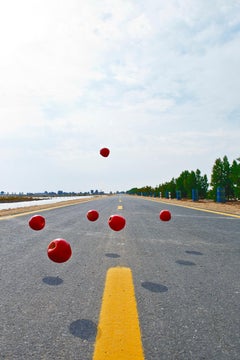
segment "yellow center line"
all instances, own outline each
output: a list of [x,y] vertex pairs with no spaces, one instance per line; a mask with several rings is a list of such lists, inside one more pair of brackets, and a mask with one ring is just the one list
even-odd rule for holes
[[138,317],[137,306],[134,292],[134,288],[131,269],[123,267],[117,267],[108,269],[106,277],[105,287],[103,295],[102,304],[99,321],[94,353],[93,360],[144,360],[144,356],[141,339],[141,335]]
[[120,210],[124,209],[123,208],[123,206],[122,205],[118,205],[117,209]]

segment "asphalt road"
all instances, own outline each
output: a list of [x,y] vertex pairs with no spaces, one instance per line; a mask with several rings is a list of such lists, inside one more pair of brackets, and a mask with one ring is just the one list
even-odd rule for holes
[[[75,359],[88,360],[92,359],[102,297],[107,270],[112,267],[120,266],[129,267],[132,271],[144,352],[146,360],[212,360],[240,359],[240,219],[231,217],[174,206],[166,205],[136,197],[130,197],[121,195],[95,200],[77,205],[40,212],[46,219],[46,227],[41,231],[34,231],[29,228],[28,221],[31,215],[26,215],[0,221],[0,242],[1,246],[0,259],[0,359],[16,360],[41,359]],[[73,254],[70,260],[63,264],[57,264],[50,261],[45,252],[50,241],[60,237],[70,242]],[[117,212],[126,218],[127,226],[120,232],[113,232],[107,225],[108,216]],[[100,219],[96,222],[89,222],[86,217],[86,212],[93,207],[100,212]],[[167,206],[172,214],[172,220],[168,222],[160,222],[159,211]]]

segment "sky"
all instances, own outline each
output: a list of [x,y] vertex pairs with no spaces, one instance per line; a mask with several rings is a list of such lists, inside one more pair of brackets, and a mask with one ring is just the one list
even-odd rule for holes
[[[210,180],[212,168],[216,159],[227,155],[230,163],[240,155],[240,0],[232,0],[151,0],[147,1],[139,0],[14,0],[0,2],[0,162],[1,166],[0,191],[9,192],[24,192],[65,191],[83,192],[92,190],[113,191],[123,191],[147,185],[154,187],[179,176],[182,171],[200,169],[202,175],[206,174]],[[111,152],[108,158],[101,157],[98,150],[107,146]]]

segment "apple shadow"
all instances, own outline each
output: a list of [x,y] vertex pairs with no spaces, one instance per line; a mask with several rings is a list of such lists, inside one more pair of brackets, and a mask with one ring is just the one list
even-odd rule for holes
[[188,254],[195,255],[202,255],[204,254],[198,251],[190,250],[189,250],[184,251]]
[[105,256],[111,258],[118,258],[121,256],[119,254],[113,253],[106,253]]
[[59,277],[47,276],[46,278],[45,276],[42,280],[45,284],[53,286],[57,286],[62,284],[63,282],[64,281],[60,278]]
[[177,260],[176,263],[180,265],[191,266],[195,266],[196,264],[194,262],[186,260]]
[[146,281],[144,282],[143,283],[142,281],[141,286],[144,288],[152,292],[159,293],[163,293],[168,291],[168,287],[167,287],[164,285],[157,283]]
[[73,336],[78,337],[84,340],[93,341],[95,341],[96,336],[97,332],[97,326],[93,321],[86,319],[78,319],[70,324],[69,329],[70,332]]

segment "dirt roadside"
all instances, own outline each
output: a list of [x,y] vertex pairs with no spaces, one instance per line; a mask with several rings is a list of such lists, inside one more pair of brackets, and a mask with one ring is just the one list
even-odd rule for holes
[[218,203],[210,200],[198,200],[200,201],[184,200],[169,199],[161,198],[163,199],[157,198],[150,198],[148,199],[166,204],[171,204],[180,206],[184,206],[211,211],[224,213],[229,214],[238,215],[240,218],[240,201],[222,203]]
[[[2,217],[6,217],[20,214],[24,214],[41,211],[41,210],[45,210],[62,207],[76,204],[84,202],[88,202],[92,200],[95,200],[99,197],[95,197],[93,198],[89,198],[83,199],[85,198],[71,200],[63,201],[56,203],[46,204],[42,205],[38,205],[23,207],[19,207],[17,208],[0,210],[0,218]],[[8,205],[11,206],[11,204]]]

